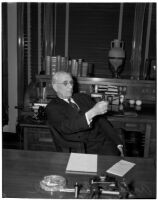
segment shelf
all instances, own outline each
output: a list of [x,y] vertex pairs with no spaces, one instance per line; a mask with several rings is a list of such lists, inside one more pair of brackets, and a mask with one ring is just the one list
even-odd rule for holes
[[[109,84],[113,83],[118,84],[126,83],[127,85],[142,84],[146,84],[144,85],[151,84],[156,86],[156,81],[150,80],[138,80],[126,79],[122,79],[106,78],[90,77],[77,77],[78,82],[84,84]],[[37,80],[41,81],[50,82],[51,80],[51,75],[38,75],[36,76]]]
[[[119,88],[127,88],[124,90],[126,90],[125,94],[127,99],[133,99],[137,100],[138,99],[143,100],[143,102],[150,101],[148,102],[152,102],[152,103],[156,101],[156,81],[148,80],[140,80],[120,79],[105,78],[89,77],[77,77],[76,76],[79,87],[79,91],[84,92],[89,94],[93,92],[94,88],[93,86],[105,86],[103,85],[110,86],[116,86]],[[37,81],[42,82],[46,82],[49,88],[51,88],[51,75],[38,75],[37,77],[36,75]],[[52,92],[51,90],[50,94]]]

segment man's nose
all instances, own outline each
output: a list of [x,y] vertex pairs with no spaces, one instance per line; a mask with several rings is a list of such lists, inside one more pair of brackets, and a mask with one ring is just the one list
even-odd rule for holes
[[70,83],[68,83],[68,87],[71,88],[73,88],[73,85]]
[[70,82],[69,83],[68,81],[67,86],[71,88],[73,87],[73,84]]

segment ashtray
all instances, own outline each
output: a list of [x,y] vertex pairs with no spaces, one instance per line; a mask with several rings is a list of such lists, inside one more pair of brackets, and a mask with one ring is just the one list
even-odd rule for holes
[[65,187],[66,185],[66,179],[64,177],[57,175],[48,175],[50,176],[45,176],[43,180],[41,182],[40,180],[40,185],[43,190],[48,191],[52,191],[50,192],[55,191],[59,191]]

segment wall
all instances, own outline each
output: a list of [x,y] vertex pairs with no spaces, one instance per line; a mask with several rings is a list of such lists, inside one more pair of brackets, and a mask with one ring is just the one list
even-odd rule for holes
[[8,3],[8,8],[7,6],[8,12],[7,10],[8,16],[8,99],[9,109],[9,120],[8,125],[3,127],[3,131],[6,132],[11,132],[15,133],[16,131],[17,115],[18,117],[17,110],[16,108],[15,110],[15,106],[17,106],[17,7],[16,3]]

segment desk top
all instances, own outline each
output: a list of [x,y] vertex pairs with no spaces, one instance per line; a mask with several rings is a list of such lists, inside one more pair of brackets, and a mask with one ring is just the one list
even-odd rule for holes
[[[91,176],[89,175],[82,175],[66,174],[65,171],[66,167],[69,157],[69,153],[43,152],[35,151],[13,150],[9,150],[5,149],[3,152],[2,172],[3,196],[9,198],[74,198],[74,193],[53,193],[54,196],[40,188],[39,183],[45,175],[60,175],[65,177],[67,181],[67,188],[73,188],[76,181],[81,184],[85,186],[88,184],[88,181]],[[134,183],[136,197],[141,198],[156,198],[156,164],[153,159],[145,158],[141,158],[125,157],[124,159],[131,162],[135,162],[136,166],[124,176],[129,184],[132,180]],[[100,175],[104,172],[110,167],[122,158],[115,156],[102,156],[98,155],[98,175]]]

